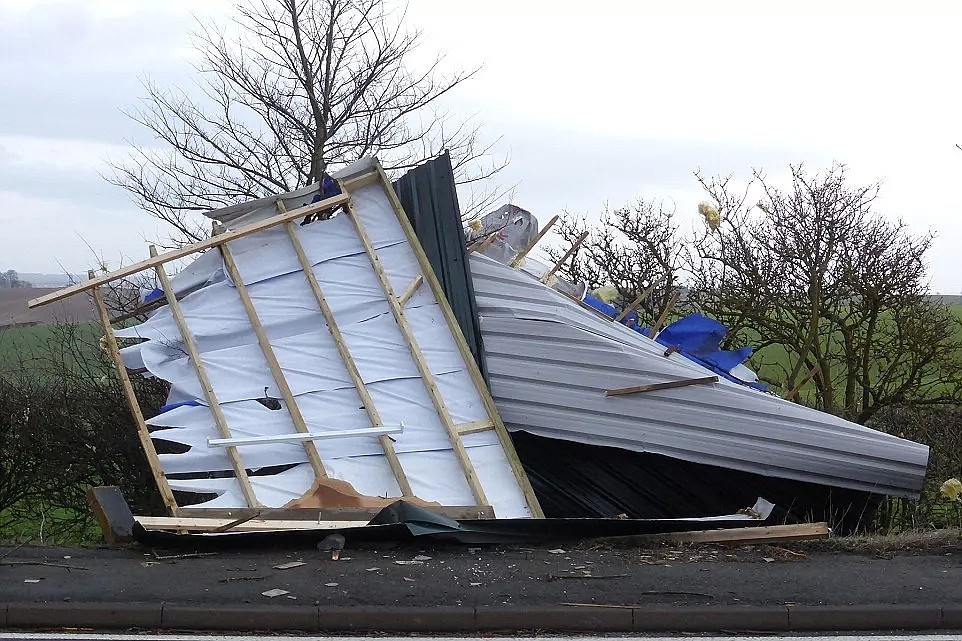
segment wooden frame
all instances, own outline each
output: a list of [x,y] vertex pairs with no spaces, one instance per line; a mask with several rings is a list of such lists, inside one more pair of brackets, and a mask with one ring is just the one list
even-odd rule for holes
[[452,309],[428,259],[400,202],[379,162],[375,161],[377,176],[389,197],[396,216],[407,238],[425,277],[440,307],[490,419],[494,424],[494,429],[506,457],[534,518],[544,518],[544,513],[519,458],[506,428],[495,405],[491,394],[462,332]]
[[[366,253],[448,438],[477,506],[441,508],[442,512],[480,518],[495,516],[461,437],[493,430],[533,517],[543,517],[543,513],[484,381],[431,266],[382,168],[376,162],[372,169],[346,182],[341,195],[289,211],[277,200],[278,215],[235,230],[223,231],[216,225],[212,238],[161,254],[152,246],[148,259],[98,277],[91,271],[89,280],[30,301],[31,307],[50,303],[82,291],[92,292],[105,333],[105,344],[118,373],[151,470],[169,513],[178,519],[188,515],[211,514],[211,509],[178,505],[163,470],[120,353],[100,286],[152,268],[156,275],[172,317],[182,337],[183,346],[221,438],[211,440],[226,451],[247,507],[219,511],[228,520],[213,527],[239,530],[263,527],[252,522],[279,512],[260,505],[237,446],[252,442],[232,435],[198,348],[164,267],[165,263],[216,247],[223,257],[225,270],[235,288],[296,431],[286,440],[302,442],[317,479],[326,477],[324,465],[313,441],[324,436],[309,431],[227,243],[276,226],[283,225],[333,340],[371,422],[371,433],[378,432],[378,439],[404,497],[415,497],[387,431],[397,426],[384,425],[347,346],[298,236],[295,219],[343,206]],[[405,304],[426,284],[431,288],[471,380],[482,400],[487,418],[467,423],[455,424],[404,313]],[[399,295],[395,293],[364,224],[353,207],[348,188],[357,188],[379,182],[422,271]],[[285,511],[289,521],[303,521],[296,515],[330,513],[330,509],[300,508]]]

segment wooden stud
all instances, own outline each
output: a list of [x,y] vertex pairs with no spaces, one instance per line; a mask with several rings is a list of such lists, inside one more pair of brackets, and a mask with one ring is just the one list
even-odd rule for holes
[[495,424],[495,430],[502,448],[532,514],[536,518],[544,518],[544,513],[522,464],[512,441],[506,429],[485,381],[461,330],[456,318],[433,269],[394,190],[382,167],[377,163],[377,171],[382,187],[386,192],[401,226],[420,265],[423,273],[439,305],[489,417]]
[[791,400],[800,392],[801,388],[815,377],[815,376],[820,374],[820,369],[817,364],[810,369],[810,370],[794,387],[782,397],[788,400]]
[[527,255],[540,241],[548,232],[551,228],[558,220],[559,216],[555,214],[539,232],[533,240],[509,262],[509,267],[518,267]]
[[[340,356],[356,389],[373,427],[382,427],[383,423],[352,356],[344,340],[332,311],[317,280],[310,262],[297,234],[297,227],[292,223],[287,223],[285,227],[289,239],[320,310]],[[382,449],[396,479],[403,496],[413,497],[414,493],[394,448],[393,441],[386,435],[382,435],[378,439]],[[281,212],[285,209],[282,201],[278,200],[276,205]]]
[[419,373],[451,442],[454,453],[477,504],[483,505],[488,503],[487,499],[473,465],[461,440],[432,373],[425,359],[395,294],[381,262],[362,221],[353,206],[353,202],[348,202],[345,206],[384,293],[396,322],[408,346]]
[[[230,438],[231,434],[227,422],[200,357],[196,342],[190,330],[161,261],[157,262],[154,267],[174,319],[182,336],[188,356],[197,376],[219,432],[223,438]],[[248,506],[260,507],[247,473],[236,447],[227,447],[227,454],[231,462],[235,475]],[[157,250],[152,244],[149,249],[152,257],[157,258]],[[216,237],[220,239],[228,236],[229,232]]]
[[659,535],[665,539],[675,542],[696,543],[723,543],[731,545],[746,545],[760,543],[768,543],[785,542],[827,537],[831,531],[825,522],[799,524],[750,527],[681,532]]
[[632,303],[627,307],[614,319],[616,322],[620,322],[629,314],[633,311],[645,300],[651,295],[657,285],[661,283],[666,278],[663,276],[644,289]]
[[419,274],[404,291],[398,299],[399,304],[403,308],[411,297],[416,293],[423,283],[423,275]]
[[[106,348],[114,365],[124,393],[127,404],[136,425],[139,439],[164,504],[170,514],[176,516],[179,509],[159,460],[157,453],[127,370],[122,359],[110,319],[103,293],[100,287],[96,286],[91,290],[100,321],[104,329]],[[91,269],[88,273],[88,279],[93,279],[96,275]]]
[[556,262],[554,266],[543,275],[540,280],[542,283],[547,284],[550,279],[560,268],[577,250],[588,236],[589,232],[585,230],[559,260]]
[[[369,507],[305,508],[265,508],[261,509],[243,508],[191,508],[190,517],[203,518],[215,518],[231,521],[248,517],[266,520],[307,521],[319,522],[324,521],[369,521],[381,511],[383,507],[373,506]],[[447,506],[431,505],[425,507],[433,512],[458,520],[495,518],[491,506]]]
[[257,518],[261,515],[259,510],[245,516],[244,516],[214,528],[211,532],[219,533],[226,532],[231,530],[238,526],[248,522]]
[[718,376],[713,376],[685,379],[624,388],[606,389],[605,394],[606,397],[632,394],[653,391],[676,388],[702,384],[714,383],[718,382]]
[[462,436],[491,430],[495,428],[495,422],[489,419],[481,419],[481,420],[465,423],[458,424],[455,426],[458,433]]
[[603,319],[610,322],[612,320],[610,317],[599,310],[586,303],[582,300],[567,292],[562,290],[555,290],[579,305],[582,308],[593,313]]
[[679,299],[679,291],[673,291],[665,307],[660,314],[655,324],[649,333],[649,338],[655,339],[666,321],[670,312]]
[[482,252],[497,239],[501,229],[499,229],[490,233],[482,240],[474,243],[468,248],[467,253],[469,254],[475,252]]
[[54,302],[80,292],[85,291],[180,258],[183,258],[215,246],[259,232],[309,214],[337,207],[348,200],[349,195],[341,194],[252,224],[240,229],[228,231],[223,234],[161,254],[156,253],[156,248],[150,258],[127,266],[109,273],[28,301],[28,309]]
[[[300,433],[311,433],[299,407],[257,313],[237,265],[227,243],[219,246],[227,272],[233,283],[242,303],[263,354],[296,430]],[[302,443],[312,469],[317,478],[328,477],[315,442],[308,440]]]
[[359,520],[317,521],[266,520],[253,517],[233,520],[215,518],[193,517],[174,518],[164,517],[134,516],[135,520],[141,524],[145,529],[154,530],[166,530],[182,532],[194,531],[199,532],[222,532],[230,529],[236,532],[249,532],[283,530],[319,530],[361,527],[367,525],[369,521]]

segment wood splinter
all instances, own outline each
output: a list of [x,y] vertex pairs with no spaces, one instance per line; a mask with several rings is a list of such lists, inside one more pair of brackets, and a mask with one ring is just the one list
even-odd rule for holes
[[631,387],[611,389],[605,389],[605,397],[624,395],[683,387],[693,385],[713,383],[718,382],[718,376],[706,376],[708,377],[693,378]]

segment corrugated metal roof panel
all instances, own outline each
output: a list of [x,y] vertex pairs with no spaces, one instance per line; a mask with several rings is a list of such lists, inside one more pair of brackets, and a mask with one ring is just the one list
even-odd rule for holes
[[710,375],[709,371],[675,353],[665,358],[663,346],[621,325],[600,318],[524,273],[482,256],[472,255],[471,263],[493,396],[508,429],[523,430],[549,437],[665,455],[684,460],[755,473],[891,495],[918,496],[928,461],[928,448],[723,379],[717,383],[605,398],[603,390]]

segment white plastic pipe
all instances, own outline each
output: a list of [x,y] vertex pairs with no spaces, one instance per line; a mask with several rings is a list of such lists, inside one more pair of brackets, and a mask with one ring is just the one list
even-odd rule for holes
[[338,430],[319,433],[296,433],[280,435],[208,439],[208,447],[222,447],[308,441],[352,437],[375,436],[399,434],[403,431],[403,424],[396,426],[386,426],[348,430]]

